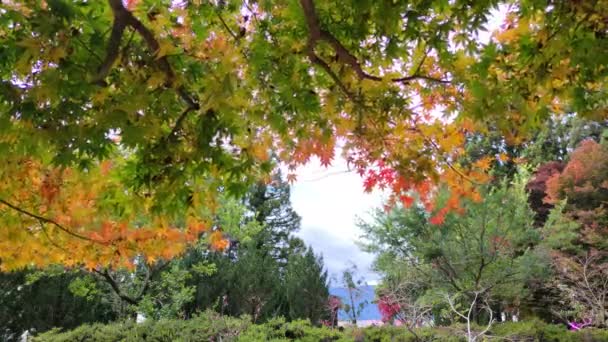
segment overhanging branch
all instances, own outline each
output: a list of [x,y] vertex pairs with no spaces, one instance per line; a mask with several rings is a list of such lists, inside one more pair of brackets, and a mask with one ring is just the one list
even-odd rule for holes
[[3,199],[0,199],[0,203],[24,215],[35,219],[39,221],[39,222],[51,224],[55,226],[66,233],[74,237],[91,242],[100,243],[100,242],[85,236],[72,231],[67,228],[59,223],[51,219],[44,217],[21,208]]
[[[327,71],[327,62],[323,61],[315,52],[315,48],[319,41],[325,41],[331,46],[336,54],[337,60],[341,63],[350,66],[360,80],[365,79],[375,81],[383,81],[382,77],[370,74],[365,71],[356,57],[332,34],[321,27],[313,0],[300,0],[309,32],[309,36],[307,49],[308,55],[312,62],[320,66]],[[408,83],[415,80],[424,80],[432,82],[445,84],[450,83],[450,81],[426,75],[420,75],[419,73],[420,65],[412,75],[390,79],[391,82],[398,83]],[[340,88],[345,89],[344,85],[338,82]]]
[[[120,44],[126,27],[130,26],[142,37],[152,54],[157,54],[160,48],[160,44],[151,31],[129,11],[124,6],[122,0],[108,0],[110,6],[113,13],[114,19],[111,36],[108,42],[107,53],[105,60],[99,68],[98,73],[95,79],[95,83],[104,84],[106,83],[102,80],[107,76],[119,55]],[[166,56],[161,56],[156,59],[156,64],[165,75],[167,87],[173,87],[175,80],[175,74]],[[176,90],[180,98],[191,108],[197,110],[200,108],[197,100],[191,95],[186,90],[183,86],[179,86]]]

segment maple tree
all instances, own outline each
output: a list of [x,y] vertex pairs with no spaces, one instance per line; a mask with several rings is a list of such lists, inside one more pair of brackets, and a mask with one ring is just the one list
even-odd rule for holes
[[[448,212],[459,209],[462,196],[480,200],[476,185],[487,181],[491,159],[483,158],[469,165],[458,164],[467,132],[482,131],[492,121],[512,142],[519,142],[551,112],[571,112],[590,117],[606,118],[606,1],[583,2],[521,1],[432,2],[386,1],[263,1],[173,2],[109,0],[105,2],[49,0],[45,1],[4,1],[0,6],[0,76],[0,170],[4,183],[0,188],[1,240],[0,267],[5,270],[56,263],[94,267],[133,267],[134,255],[145,255],[146,263],[175,256],[204,233],[215,248],[225,248],[227,242],[210,222],[220,193],[243,193],[251,183],[270,176],[279,159],[292,170],[316,156],[326,166],[334,159],[335,146],[340,143],[345,159],[363,176],[366,189],[389,188],[393,195],[389,203],[411,204],[414,190],[439,225]],[[487,43],[476,37],[500,4],[506,13],[505,23]],[[433,194],[441,182],[451,188],[451,198],[441,209],[433,205]]]
[[557,280],[561,284],[560,288],[569,305],[578,309],[576,314],[592,325],[602,327],[607,325],[608,312],[606,311],[608,290],[608,249],[605,241],[608,227],[606,205],[608,198],[608,147],[593,140],[589,139],[582,142],[570,155],[570,159],[561,172],[556,172],[546,180],[546,194],[545,201],[556,206],[550,213],[543,228],[545,237],[544,242],[550,249]]

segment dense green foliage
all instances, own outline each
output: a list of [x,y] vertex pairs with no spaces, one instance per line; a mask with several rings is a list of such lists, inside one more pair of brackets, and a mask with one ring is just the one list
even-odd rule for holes
[[[605,100],[607,75],[606,0],[586,1],[447,1],[363,1],[265,0],[195,1],[109,0],[105,1],[25,0],[0,3],[0,175],[7,181],[0,185],[0,222],[8,229],[0,230],[0,270],[11,270],[60,264],[99,270],[108,267],[134,269],[134,260],[143,255],[146,264],[180,255],[204,233],[219,246],[225,246],[207,228],[221,195],[243,195],[251,184],[266,179],[284,162],[294,180],[294,170],[315,156],[326,166],[334,159],[338,143],[345,158],[365,179],[367,189],[389,187],[391,201],[409,202],[412,189],[430,206],[437,185],[446,183],[454,199],[479,197],[473,183],[487,183],[486,163],[460,163],[467,135],[497,131],[507,143],[519,143],[531,137],[552,114],[577,116],[598,121],[605,119],[608,107]],[[503,24],[487,33],[495,18]]]
[[[405,286],[419,288],[418,301],[426,301],[445,308],[447,296],[457,297],[465,306],[477,297],[478,304],[491,299],[494,309],[511,306],[515,302],[523,302],[527,295],[526,287],[530,282],[542,280],[546,275],[547,262],[532,247],[540,242],[540,233],[533,228],[533,212],[528,208],[524,180],[519,179],[510,184],[506,182],[486,192],[483,201],[467,203],[465,212],[461,214],[455,213],[447,216],[445,221],[438,225],[429,223],[429,215],[418,205],[407,208],[399,207],[388,213],[382,210],[376,211],[374,221],[360,224],[368,243],[365,249],[377,253],[376,269],[383,274],[385,283],[389,288]],[[436,311],[435,319],[440,320],[442,316],[449,320],[452,314],[447,309],[444,313]]]
[[110,297],[105,295],[100,289],[90,288],[84,293],[77,295],[72,292],[72,285],[78,278],[85,282],[88,277],[83,273],[65,273],[61,270],[57,271],[50,270],[42,274],[24,271],[5,274],[0,274],[0,340],[6,341],[17,337],[22,331],[42,332],[55,327],[62,327],[71,329],[85,323],[99,322],[103,323],[113,320],[117,317],[115,310],[116,302]]
[[[606,325],[606,296],[608,292],[606,211],[607,177],[605,165],[608,161],[604,123],[584,122],[571,117],[560,121],[553,121],[538,133],[539,140],[509,150],[506,142],[492,135],[476,137],[468,142],[471,149],[489,149],[497,155],[509,152],[509,158],[499,158],[493,165],[494,181],[485,188],[479,201],[468,201],[460,213],[447,214],[443,220],[436,220],[417,202],[389,210],[376,210],[371,221],[360,221],[364,234],[364,248],[376,254],[375,268],[384,277],[378,292],[387,320],[405,320],[410,328],[431,320],[440,325],[465,324],[468,330],[476,324],[481,326],[479,334],[472,332],[467,335],[468,341],[477,341],[501,326],[498,321],[515,317],[526,320],[542,319],[549,322],[559,322],[576,329],[591,326],[603,329]],[[528,157],[535,171],[532,175],[524,168],[506,162]]]

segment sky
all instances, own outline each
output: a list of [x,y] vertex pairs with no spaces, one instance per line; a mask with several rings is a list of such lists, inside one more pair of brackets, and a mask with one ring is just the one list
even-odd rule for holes
[[[370,269],[373,259],[373,255],[361,251],[355,242],[359,240],[362,233],[355,223],[358,217],[369,218],[369,212],[374,208],[381,206],[384,195],[380,192],[364,193],[363,180],[356,172],[348,170],[345,160],[339,157],[327,168],[321,166],[318,160],[313,159],[309,164],[297,170],[297,180],[291,187],[291,199],[293,207],[302,218],[301,230],[297,233],[306,243],[312,246],[316,253],[322,253],[325,265],[330,276],[337,276],[352,263],[356,265],[361,276],[369,283],[374,283],[380,277]],[[332,284],[338,284],[332,280]]]

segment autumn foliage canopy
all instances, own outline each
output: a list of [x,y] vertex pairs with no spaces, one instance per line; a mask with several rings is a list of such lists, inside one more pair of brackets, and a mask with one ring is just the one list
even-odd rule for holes
[[[297,167],[315,158],[329,166],[338,149],[351,168],[362,176],[365,190],[384,188],[392,193],[389,203],[411,205],[416,195],[432,215],[432,223],[442,223],[447,213],[459,209],[462,197],[481,200],[477,186],[490,180],[488,169],[503,157],[489,155],[467,165],[459,162],[468,133],[499,130],[511,144],[521,142],[550,115],[574,112],[585,117],[606,118],[607,2],[495,1],[456,2],[366,1],[158,1],[137,0],[79,1],[51,0],[45,1],[4,1],[0,6],[0,170],[0,269],[7,270],[58,263],[89,268],[132,267],[136,257],[150,263],[178,255],[190,244],[205,236],[212,248],[223,249],[228,243],[213,219],[220,195],[241,194],[254,181],[268,178],[281,162],[289,168],[292,181]],[[477,37],[499,8],[504,19],[487,41]],[[439,184],[448,187],[451,195],[441,207],[434,204],[434,194]]]

